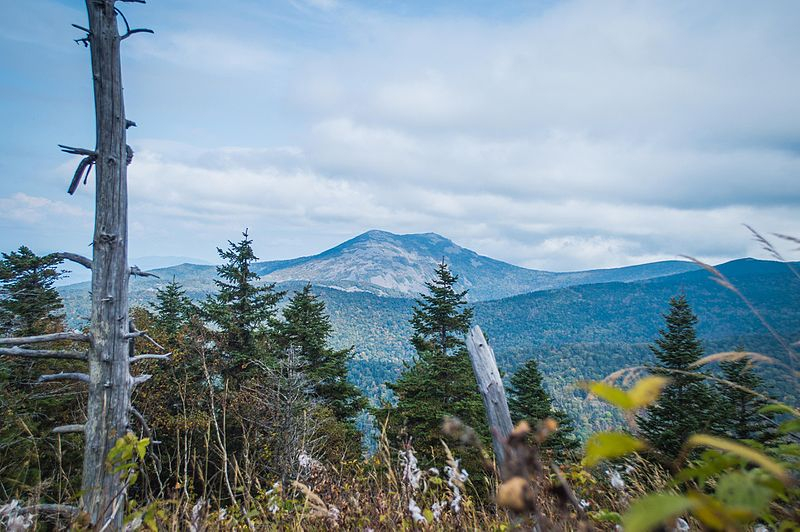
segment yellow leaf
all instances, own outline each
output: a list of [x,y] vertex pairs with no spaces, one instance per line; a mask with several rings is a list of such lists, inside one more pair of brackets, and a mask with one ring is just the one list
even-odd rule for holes
[[586,447],[586,455],[583,461],[584,464],[591,467],[605,459],[610,459],[620,457],[645,448],[645,444],[640,440],[622,432],[600,432],[591,436],[587,442]]
[[764,470],[768,471],[783,482],[787,484],[790,480],[789,476],[783,467],[762,453],[756,450],[731,440],[723,438],[702,434],[695,434],[688,439],[687,445],[694,447],[702,446],[711,447],[734,454],[760,466]]
[[595,382],[589,382],[583,383],[580,385],[590,393],[621,409],[628,410],[634,407],[633,403],[627,392],[601,381]]
[[660,395],[662,391],[669,381],[667,378],[658,376],[650,376],[641,379],[628,391],[628,395],[632,402],[635,408],[642,408],[647,406],[656,401]]

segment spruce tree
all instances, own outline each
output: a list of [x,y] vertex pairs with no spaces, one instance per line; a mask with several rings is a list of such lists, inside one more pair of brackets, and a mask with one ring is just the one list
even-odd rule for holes
[[469,358],[464,338],[469,329],[474,310],[466,305],[466,291],[456,291],[455,286],[458,279],[444,262],[437,266],[434,279],[426,284],[429,293],[420,295],[413,310],[411,322],[414,333],[411,341],[416,351],[415,357],[396,382],[387,386],[394,392],[397,402],[395,407],[387,406],[375,412],[380,424],[389,416],[389,436],[406,435],[419,453],[429,457],[441,448],[442,422],[447,417],[456,417],[476,430],[484,439],[488,440],[485,412]]
[[703,356],[703,349],[696,335],[697,318],[693,313],[685,297],[681,295],[670,300],[670,311],[665,315],[666,327],[660,331],[660,336],[650,348],[657,360],[652,372],[669,377],[670,381],[663,391],[657,402],[646,409],[646,413],[638,418],[639,431],[657,449],[669,456],[676,456],[687,438],[695,432],[715,432],[714,418],[718,404],[709,386],[699,377],[669,371],[697,372],[691,365]]
[[508,405],[512,419],[515,424],[523,420],[528,421],[533,427],[542,420],[549,417],[557,421],[558,429],[542,444],[543,448],[551,450],[557,458],[564,458],[581,445],[574,434],[574,426],[572,421],[566,413],[553,407],[551,397],[543,387],[542,376],[536,359],[530,359],[511,376],[507,389]]
[[259,276],[251,267],[254,262],[258,260],[252,249],[252,241],[245,230],[241,241],[234,243],[230,241],[228,249],[217,248],[218,254],[225,262],[217,268],[218,279],[214,280],[219,292],[207,298],[202,307],[204,316],[215,328],[218,334],[217,348],[220,352],[223,374],[234,377],[237,382],[246,376],[246,369],[252,359],[266,359],[269,355],[263,344],[269,326],[273,325],[277,304],[285,293],[275,291],[275,283],[258,286]]
[[312,392],[321,403],[329,408],[339,422],[352,423],[355,417],[366,405],[366,400],[356,386],[348,381],[347,361],[353,356],[354,348],[340,350],[332,349],[329,345],[332,328],[324,302],[311,292],[312,286],[308,283],[302,290],[295,293],[283,310],[284,321],[276,325],[276,336],[281,347],[286,352],[292,349],[301,361],[301,370],[312,385]]
[[[58,459],[53,453],[40,451],[53,436],[49,433],[53,426],[83,422],[80,397],[83,391],[81,385],[71,386],[66,393],[42,393],[42,387],[33,384],[40,374],[76,371],[83,371],[82,365],[75,361],[8,358],[0,356],[0,465],[0,486],[5,486],[7,497],[23,498],[27,489],[37,489],[37,496],[53,496],[51,476],[57,471],[66,473],[68,478],[80,479],[81,461],[81,447],[75,444],[75,436],[65,436]],[[18,250],[3,254],[0,263],[0,334],[7,336],[31,336],[64,331],[63,302],[53,284],[62,276],[58,266],[61,260],[50,255],[38,256],[22,245]],[[39,392],[37,400],[30,399],[35,391]]]
[[[736,439],[750,439],[763,442],[769,440],[774,434],[770,429],[773,424],[769,422],[769,417],[759,413],[759,409],[769,404],[764,399],[740,389],[720,383],[718,389],[721,397],[722,429],[729,437]],[[721,367],[724,379],[745,388],[758,392],[762,391],[763,381],[760,376],[756,374],[749,360],[745,359],[722,362]]]
[[155,313],[153,322],[172,344],[176,341],[178,333],[182,327],[188,324],[196,309],[191,300],[186,296],[186,292],[178,282],[173,277],[172,281],[162,288],[157,289],[155,302],[150,305]]
[[51,256],[38,256],[25,246],[21,246],[17,251],[2,254],[0,265],[0,319],[0,333],[22,336],[29,336],[53,331],[53,327],[60,327],[64,314],[57,312],[64,308],[61,299],[53,285],[61,276],[61,272],[56,269],[62,260]]

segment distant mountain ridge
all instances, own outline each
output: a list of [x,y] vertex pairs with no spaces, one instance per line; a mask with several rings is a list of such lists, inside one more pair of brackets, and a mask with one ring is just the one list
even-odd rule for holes
[[[496,299],[542,290],[606,282],[630,282],[666,276],[696,270],[697,266],[687,261],[666,261],[618,268],[571,272],[551,272],[524,268],[484,256],[463,247],[436,233],[407,234],[401,235],[373,229],[316,255],[285,260],[258,262],[253,265],[254,271],[260,275],[263,281],[280,283],[298,281],[351,292],[362,291],[389,297],[415,297],[425,290],[424,283],[432,278],[436,265],[443,260],[448,263],[452,271],[459,275],[462,286],[469,290],[468,297],[472,302]],[[163,280],[175,279],[186,287],[189,292],[198,294],[212,290],[216,271],[214,265],[187,264],[152,270]],[[136,285],[146,289],[158,285],[158,280],[137,280]]]
[[469,290],[469,298],[473,301],[490,300],[539,290],[599,282],[619,281],[626,282],[673,274],[697,268],[689,262],[672,261],[615,269],[560,273],[527,269],[474,253],[435,233],[397,235],[386,231],[371,230],[317,255],[286,261],[262,263],[257,270],[267,281],[280,282],[302,280],[315,284],[346,290],[361,290],[383,296],[400,297],[415,297],[425,290],[424,283],[433,277],[436,264],[444,260],[460,278],[462,286]]

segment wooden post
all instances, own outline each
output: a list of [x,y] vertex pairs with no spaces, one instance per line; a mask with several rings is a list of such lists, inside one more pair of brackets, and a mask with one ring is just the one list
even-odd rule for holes
[[479,326],[475,325],[470,331],[466,342],[475,375],[487,414],[487,419],[492,435],[493,448],[498,466],[502,465],[504,458],[503,444],[513,429],[513,425],[510,415],[503,385],[493,351],[486,340]]

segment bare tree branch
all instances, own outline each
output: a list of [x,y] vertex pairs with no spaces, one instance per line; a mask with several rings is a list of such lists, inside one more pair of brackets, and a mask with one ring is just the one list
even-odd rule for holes
[[142,28],[136,28],[138,29],[133,29],[128,31],[123,35],[119,39],[122,40],[126,39],[132,35],[138,33],[145,33],[154,34],[154,31],[152,29]]
[[78,515],[79,511],[77,507],[67,505],[55,504],[40,504],[29,506],[24,508],[25,512],[33,514],[62,514],[70,517],[74,517]]
[[127,119],[126,120],[125,126],[127,130],[128,129],[131,127],[137,127],[137,123],[131,120]]
[[135,356],[130,358],[130,363],[134,363],[143,360],[153,359],[158,360],[168,360],[172,353],[167,353],[165,354],[143,354]]
[[92,270],[92,260],[88,258],[74,253],[66,252],[58,252],[53,254],[53,256],[64,260],[68,260],[74,262],[83,266],[88,269]]
[[81,341],[90,342],[92,338],[88,335],[76,332],[61,332],[59,333],[48,334],[35,336],[12,338],[14,337],[4,338],[0,338],[0,345],[18,345],[59,341]]
[[72,26],[82,31],[86,32],[86,36],[78,39],[73,40],[78,44],[82,44],[86,47],[88,47],[90,43],[90,39],[92,35],[91,31],[86,28],[76,24],[72,24]]
[[124,14],[116,7],[114,9],[117,14],[121,17],[126,28],[126,32],[120,37],[120,41],[124,40],[134,34],[139,33],[149,33],[153,35],[154,31],[150,29],[131,29],[128,21]]
[[73,147],[59,144],[58,146],[62,149],[62,151],[66,153],[78,155],[82,155],[96,158],[97,154],[96,151],[88,149],[82,148]]
[[160,278],[158,275],[148,272],[142,271],[139,267],[134,265],[130,267],[130,274],[133,276],[145,277],[149,277]]
[[15,346],[10,348],[0,348],[0,355],[21,357],[28,358],[45,358],[60,359],[83,360],[87,360],[87,356],[85,352],[73,351],[45,350],[39,350],[27,349]]
[[140,375],[131,377],[132,386],[134,387],[147,381],[153,376],[149,374],[142,374]]
[[82,373],[78,373],[62,372],[57,374],[43,375],[39,377],[37,382],[42,383],[58,381],[65,380],[74,380],[86,383],[89,383],[90,381],[89,375]]
[[64,425],[53,428],[51,432],[58,434],[71,433],[83,433],[85,430],[85,425],[81,424],[73,424],[69,425]]
[[145,436],[151,439],[151,444],[157,445],[162,442],[153,439],[154,435],[145,418],[142,413],[138,411],[135,407],[131,406],[129,410],[132,415],[137,419],[141,426]]

